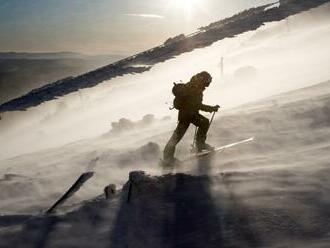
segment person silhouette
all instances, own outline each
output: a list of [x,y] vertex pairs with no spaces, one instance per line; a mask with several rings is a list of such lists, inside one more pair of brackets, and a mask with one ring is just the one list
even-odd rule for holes
[[196,138],[196,144],[197,152],[200,152],[204,150],[210,150],[214,149],[212,146],[206,143],[206,138],[210,123],[208,119],[199,113],[199,111],[212,112],[217,112],[220,107],[219,105],[212,106],[203,104],[203,91],[209,86],[212,81],[211,75],[207,71],[202,71],[192,77],[188,83],[174,85],[172,92],[176,96],[174,100],[174,107],[179,110],[178,117],[178,123],[176,128],[164,149],[163,154],[164,161],[171,163],[179,161],[174,156],[176,146],[184,136],[190,124],[194,125],[198,128]]

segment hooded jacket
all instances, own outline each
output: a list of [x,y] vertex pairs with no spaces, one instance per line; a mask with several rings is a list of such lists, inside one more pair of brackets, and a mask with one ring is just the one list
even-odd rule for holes
[[178,117],[179,121],[190,121],[191,119],[196,117],[199,113],[199,111],[212,112],[214,111],[212,106],[206,105],[202,103],[203,101],[203,91],[205,90],[205,86],[202,84],[195,82],[189,82],[186,84],[184,98],[184,103],[179,111],[179,113]]

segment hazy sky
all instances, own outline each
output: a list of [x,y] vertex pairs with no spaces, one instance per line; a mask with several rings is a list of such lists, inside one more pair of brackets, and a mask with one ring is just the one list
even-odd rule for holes
[[184,33],[191,33],[199,27],[229,16],[250,7],[275,1],[267,0],[0,0],[0,51],[24,51],[33,52],[56,51],[71,51],[89,54],[123,54],[127,55],[153,47],[160,44],[169,37]]

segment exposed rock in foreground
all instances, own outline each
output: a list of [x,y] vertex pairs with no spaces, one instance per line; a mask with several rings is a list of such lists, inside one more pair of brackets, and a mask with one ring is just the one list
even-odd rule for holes
[[[207,175],[195,176],[184,174],[169,174],[157,177],[146,176],[143,172],[134,172],[130,174],[130,181],[125,184],[121,193],[111,200],[106,200],[101,197],[86,203],[78,209],[60,216],[0,216],[1,235],[0,247],[151,247],[305,247],[320,247],[328,243],[330,227],[328,220],[330,215],[329,204],[323,195],[315,194],[316,190],[320,192],[320,184],[315,184],[315,181],[322,182],[322,174],[329,173],[325,170],[312,178],[305,177],[307,172],[293,170],[273,172],[232,172],[222,173],[212,177]],[[210,161],[201,161],[200,166],[208,167]],[[130,200],[127,199],[131,184]]]

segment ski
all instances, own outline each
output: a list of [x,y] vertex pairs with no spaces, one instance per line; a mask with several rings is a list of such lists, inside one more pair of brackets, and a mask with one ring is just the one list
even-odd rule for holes
[[176,160],[178,161],[173,163],[169,162],[168,162],[162,159],[160,159],[160,164],[164,167],[176,166],[180,165],[185,162],[202,157],[209,155],[210,155],[223,151],[228,148],[229,148],[246,143],[251,142],[256,138],[252,137],[247,139],[246,139],[236,142],[219,147],[218,147],[213,150],[209,151],[205,151],[198,153],[196,153],[181,160]]
[[247,139],[246,139],[233,143],[225,145],[224,146],[218,147],[213,150],[209,151],[205,151],[198,153],[192,155],[180,161],[182,162],[189,161],[189,160],[197,158],[202,157],[209,155],[214,154],[218,152],[224,151],[225,149],[229,148],[242,144],[250,142],[254,140],[256,138],[252,137]]
[[95,167],[99,159],[99,157],[95,157],[97,158],[92,159],[87,167],[87,171],[81,174],[78,178],[66,192],[45,212],[45,214],[49,214],[53,213],[56,209],[77,192],[83,185],[86,182],[94,175],[94,171],[93,170]]
[[60,205],[61,205],[68,199],[78,191],[84,183],[90,179],[94,174],[95,173],[91,171],[81,174],[79,177],[71,187],[67,190],[65,194],[61,197],[44,213],[49,214],[53,213]]

